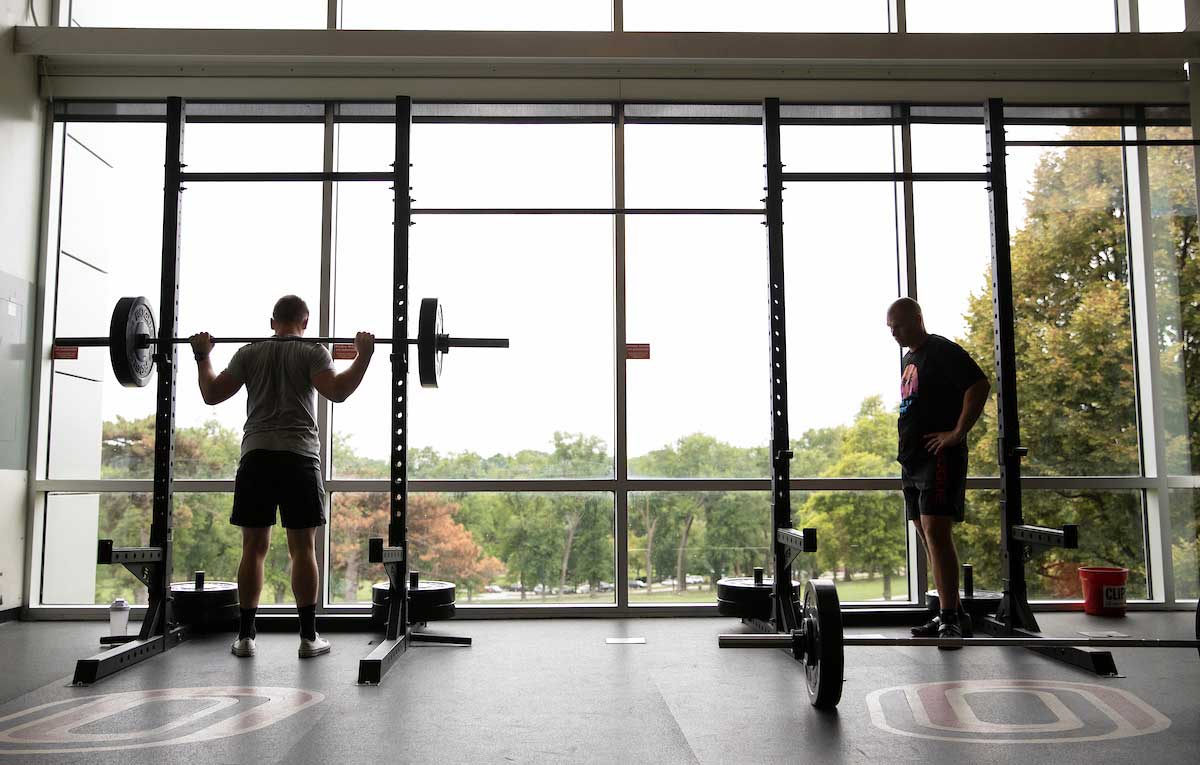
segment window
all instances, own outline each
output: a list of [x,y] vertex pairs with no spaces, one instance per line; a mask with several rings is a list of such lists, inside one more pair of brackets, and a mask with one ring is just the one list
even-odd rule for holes
[[70,0],[70,25],[88,27],[204,28],[213,29],[239,28],[254,29],[324,29],[327,24],[327,0],[172,0],[168,2],[161,0]]
[[[841,603],[908,601],[907,570],[907,533],[903,493],[888,491],[824,491],[792,494],[794,524],[797,528],[812,527],[817,529],[818,551],[814,554],[801,554],[794,565],[798,581],[807,568],[810,578],[826,578],[836,582]],[[854,460],[860,456],[850,449],[844,449],[842,460]]]
[[[146,295],[156,309],[159,295],[162,227],[162,171],[165,132],[162,125],[123,123],[67,123],[56,126],[55,139],[63,147],[62,192],[54,327],[57,336],[106,336],[112,311],[119,297]],[[150,477],[132,473],[130,465],[114,462],[110,451],[102,448],[118,431],[144,421],[149,428],[155,408],[153,387],[130,389],[121,387],[113,377],[106,348],[81,348],[78,360],[58,360],[53,362],[48,470],[50,478]]]
[[[1031,450],[1024,469],[1034,475],[1128,475],[1140,472],[1132,334],[1121,149],[1112,147],[1009,147],[1009,196],[1017,354],[1017,373],[1022,443]],[[1080,126],[1056,131],[1061,138],[1085,140],[1120,137],[1117,128]],[[1021,128],[1009,127],[1009,140],[1046,135],[1047,127]],[[979,347],[984,347],[984,328],[975,327]]]
[[[614,602],[614,507],[611,493],[483,493],[449,494],[416,493],[409,496],[408,538],[411,570],[419,571],[422,578],[455,582],[457,605],[504,606],[582,604],[602,605]],[[329,602],[340,604],[370,603],[372,582],[386,580],[380,565],[367,563],[367,538],[386,537],[388,517],[387,495],[383,493],[334,493],[330,529]]]
[[837,3],[797,3],[780,0],[750,0],[734,5],[713,0],[624,0],[624,28],[629,31],[727,32],[890,32],[887,0],[843,0]]
[[500,2],[485,0],[458,0],[453,3],[383,3],[372,0],[341,0],[339,28],[348,29],[467,30],[521,31],[607,31],[612,29],[612,10],[609,0],[574,0],[565,3],[552,0],[504,0]]
[[[134,547],[147,545],[152,511],[152,495],[145,493],[50,493],[45,500],[45,552],[41,603],[45,605],[106,605],[119,596],[132,604],[147,604],[146,588],[122,566],[96,564],[97,539],[112,539],[117,547]],[[173,581],[190,581],[195,571],[204,570],[208,582],[225,581],[236,582],[241,550],[241,531],[227,522],[232,508],[232,493],[174,493]],[[265,606],[294,604],[286,539],[277,534],[265,563],[266,574],[261,602]]]
[[716,604],[716,582],[723,577],[751,576],[756,566],[770,569],[771,550],[770,494],[759,492],[640,492],[629,495],[629,602],[634,605],[697,603]]
[[[438,391],[411,387],[409,447],[428,456],[410,465],[414,478],[436,463],[444,478],[599,477],[612,475],[610,451],[613,424],[612,219],[610,215],[417,215],[410,236],[410,322],[415,321],[417,299],[436,296],[444,307],[447,332],[458,336],[511,338],[509,350],[453,350],[445,359],[447,373]],[[610,125],[420,124],[413,129],[413,193],[416,208],[612,207]],[[338,191],[336,332],[347,335],[363,329],[382,335],[390,325],[393,197],[388,185],[340,183]],[[388,370],[381,354],[356,396],[333,410],[334,438],[368,461],[333,465],[337,476],[384,477],[390,436],[377,414],[387,410]],[[395,132],[375,125],[342,125],[339,144],[351,167],[378,169],[390,163]]]
[[1184,31],[1186,27],[1185,9],[1186,5],[1184,0],[1138,0],[1137,6],[1139,11],[1140,27],[1139,32],[1177,32]]
[[[1022,493],[1024,523],[1056,527],[1072,522],[1080,527],[1078,549],[1037,548],[1025,566],[1029,600],[1083,600],[1078,570],[1082,566],[1107,566],[1129,568],[1127,591],[1130,600],[1149,598],[1146,570],[1146,548],[1143,534],[1144,520],[1141,491],[1073,490],[1027,490]],[[960,562],[973,564],[975,588],[1001,592],[1003,588],[1000,561],[998,491],[968,490],[966,522],[956,528],[955,539]]]
[[908,0],[906,6],[907,32],[1116,32],[1115,5],[1108,0],[1059,0],[1049,3],[1032,0],[1009,0],[1003,3],[962,2],[958,0]]
[[1176,489],[1169,492],[1172,536],[1171,545],[1171,555],[1177,600],[1192,600],[1200,598],[1200,505],[1197,501],[1200,495],[1195,489]]

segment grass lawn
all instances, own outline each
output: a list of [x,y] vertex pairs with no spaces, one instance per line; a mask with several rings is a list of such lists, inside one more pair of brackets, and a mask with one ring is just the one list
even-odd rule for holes
[[[583,604],[602,605],[616,602],[613,592],[588,594],[549,595],[543,599],[541,595],[529,592],[523,602],[518,593],[506,593],[495,595],[476,592],[469,601],[466,591],[460,588],[457,595],[459,605],[483,605],[526,606],[569,604]],[[715,590],[706,585],[693,585],[684,593],[675,592],[666,587],[655,586],[652,592],[641,589],[631,589],[629,601],[634,604],[715,603],[716,597]],[[836,582],[840,600],[844,602],[861,602],[870,601],[881,602],[883,586],[882,578]],[[893,581],[893,600],[905,600],[904,577],[895,577]],[[359,585],[358,602],[369,603],[371,599],[370,588],[372,582],[364,582]]]

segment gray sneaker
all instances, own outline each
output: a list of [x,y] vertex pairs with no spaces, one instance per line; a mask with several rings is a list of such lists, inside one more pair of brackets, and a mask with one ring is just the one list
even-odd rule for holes
[[331,649],[331,643],[318,634],[311,640],[301,637],[300,646],[298,652],[299,658],[310,658],[329,653]]
[[[959,639],[963,638],[963,632],[959,624],[955,621],[941,624],[938,634],[938,638],[947,639]],[[962,646],[948,646],[938,645],[939,650],[960,650]]]
[[255,642],[253,638],[237,638],[231,646],[231,653],[240,658],[253,657],[256,652]]

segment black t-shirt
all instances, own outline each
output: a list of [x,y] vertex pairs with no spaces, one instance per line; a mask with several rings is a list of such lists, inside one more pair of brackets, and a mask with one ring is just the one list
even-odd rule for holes
[[954,430],[962,411],[965,391],[974,383],[987,378],[978,364],[957,344],[941,336],[931,334],[920,348],[905,354],[902,363],[901,401],[898,421],[899,443],[898,461],[907,466],[919,466],[931,456],[922,440],[926,434]]

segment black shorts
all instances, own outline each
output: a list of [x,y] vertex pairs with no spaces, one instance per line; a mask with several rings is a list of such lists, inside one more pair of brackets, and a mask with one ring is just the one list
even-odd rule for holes
[[906,519],[916,521],[921,515],[950,517],[956,522],[964,521],[966,480],[968,467],[968,452],[963,446],[951,449],[943,449],[941,453],[915,466],[902,465],[902,483],[906,509]]
[[242,457],[236,474],[233,509],[230,520],[231,524],[244,527],[267,527],[276,525],[276,507],[285,529],[313,528],[325,524],[325,493],[319,459],[291,452],[258,449],[249,452]]

